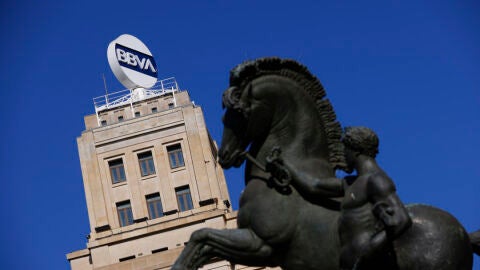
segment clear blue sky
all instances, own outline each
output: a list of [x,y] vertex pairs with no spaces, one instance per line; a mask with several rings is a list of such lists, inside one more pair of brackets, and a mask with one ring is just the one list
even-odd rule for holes
[[[377,131],[381,140],[379,162],[396,182],[399,194],[405,202],[421,202],[437,206],[455,215],[469,231],[480,229],[480,2],[474,1],[304,1],[111,1],[7,1],[0,2],[0,53],[1,137],[0,204],[2,216],[0,226],[0,257],[3,269],[69,269],[65,253],[84,248],[89,227],[76,141],[84,128],[83,116],[94,112],[92,98],[104,94],[102,76],[104,72],[110,91],[123,89],[109,69],[106,52],[109,42],[124,33],[133,34],[145,42],[155,56],[161,79],[175,75],[182,89],[188,89],[193,100],[203,107],[208,127],[219,144],[222,133],[220,95],[227,86],[229,69],[242,61],[263,56],[276,56],[294,58],[305,64],[322,81],[343,125],[366,125]],[[232,169],[226,173],[234,208],[238,207],[238,197],[243,185],[243,171]],[[479,257],[474,269],[480,269]]]

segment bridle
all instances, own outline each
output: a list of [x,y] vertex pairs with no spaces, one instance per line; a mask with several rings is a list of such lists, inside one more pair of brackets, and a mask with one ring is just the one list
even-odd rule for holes
[[244,151],[239,155],[244,157],[247,159],[258,168],[264,172],[269,173],[272,175],[273,181],[275,185],[281,188],[285,188],[290,185],[291,181],[291,175],[289,171],[281,164],[278,159],[273,159],[271,163],[275,163],[276,168],[279,168],[276,170],[272,170],[272,166],[265,166],[263,165],[247,151]]

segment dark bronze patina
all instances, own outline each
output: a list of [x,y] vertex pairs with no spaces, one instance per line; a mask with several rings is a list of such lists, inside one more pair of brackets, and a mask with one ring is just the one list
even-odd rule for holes
[[[196,269],[215,256],[239,264],[257,266],[277,266],[291,270],[336,269],[377,269],[472,270],[473,251],[479,252],[479,232],[468,235],[460,223],[445,211],[429,206],[416,204],[404,206],[396,195],[393,181],[377,166],[373,156],[356,148],[357,144],[341,144],[342,129],[319,81],[303,66],[294,61],[275,58],[264,58],[243,63],[232,70],[229,89],[223,94],[223,104],[226,110],[223,120],[224,132],[219,153],[219,161],[224,168],[239,167],[246,159],[245,178],[246,187],[241,196],[237,222],[239,228],[220,230],[205,228],[193,233],[187,245],[173,266],[173,270]],[[354,166],[359,176],[340,180],[335,178],[335,169],[348,170]],[[352,222],[351,211],[355,211],[362,207],[362,214],[368,218]],[[358,241],[358,235],[366,231],[368,238]],[[374,202],[365,204],[365,199]],[[342,199],[350,195],[350,200]],[[351,202],[358,200],[359,204]]]

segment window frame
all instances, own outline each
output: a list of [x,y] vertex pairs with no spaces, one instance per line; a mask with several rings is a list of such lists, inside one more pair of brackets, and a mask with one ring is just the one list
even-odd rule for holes
[[145,196],[147,208],[150,220],[156,219],[164,216],[163,209],[163,205],[161,199],[160,193],[156,192],[158,193],[153,193]]
[[[154,155],[152,150],[147,150],[149,151],[143,151],[139,153],[137,153],[137,157],[139,166],[140,172],[141,177],[145,177],[153,175],[156,175],[156,171],[154,159],[153,157]],[[145,166],[146,174],[144,174],[143,166],[141,165],[145,164]],[[145,157],[141,157],[141,155],[145,155],[149,153],[150,155]]]
[[[127,179],[125,169],[125,165],[122,156],[118,158],[112,159],[107,161],[109,171],[110,175],[110,179],[112,184],[119,184],[127,181]],[[118,161],[120,161],[120,164],[115,164],[111,164]],[[116,173],[112,173],[114,169]],[[118,181],[115,179],[119,179]]]
[[177,144],[173,144],[166,146],[167,154],[171,170],[172,169],[177,169],[183,167],[185,167],[185,161],[183,153],[183,149],[181,143],[175,143]]
[[182,212],[194,209],[194,207],[190,189],[188,184],[184,186],[182,186],[175,188],[175,192],[176,196],[177,204],[179,211],[180,212]]
[[120,227],[123,227],[131,225],[135,223],[131,204],[130,200],[126,200],[126,201],[117,202],[116,205],[117,215]]

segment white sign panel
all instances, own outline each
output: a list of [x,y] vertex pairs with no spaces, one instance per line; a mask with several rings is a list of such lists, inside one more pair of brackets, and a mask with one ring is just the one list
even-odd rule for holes
[[108,62],[117,79],[126,87],[130,89],[141,88],[151,88],[157,81],[158,76],[156,63],[150,51],[142,41],[131,35],[123,34],[109,44],[107,51]]

